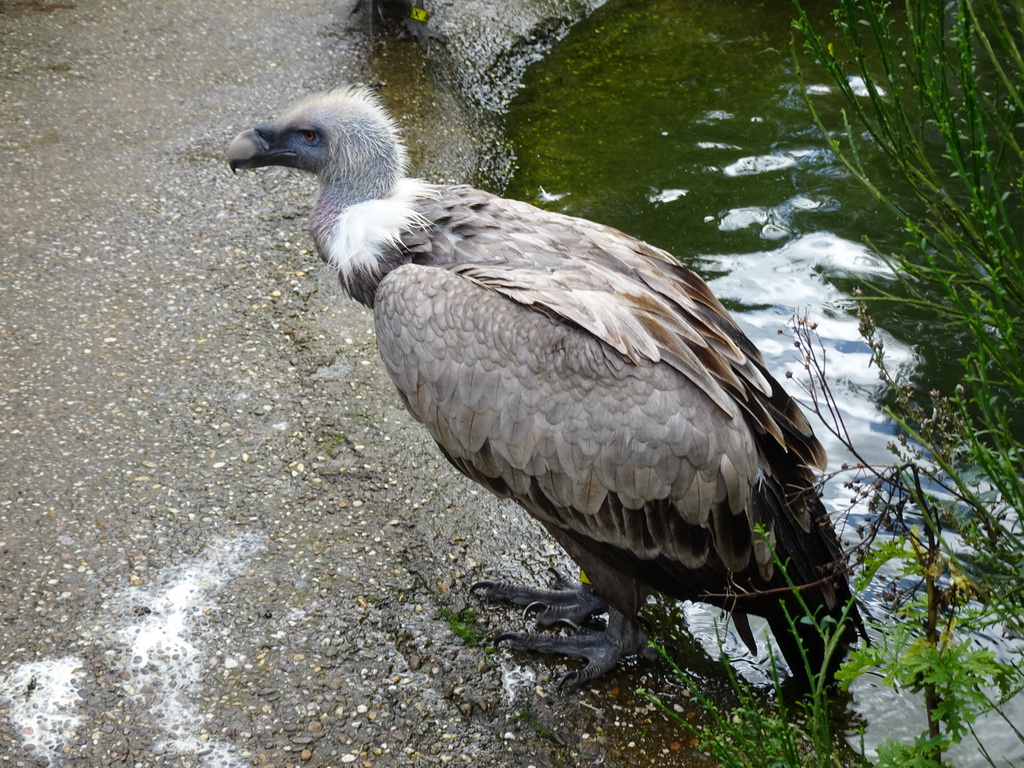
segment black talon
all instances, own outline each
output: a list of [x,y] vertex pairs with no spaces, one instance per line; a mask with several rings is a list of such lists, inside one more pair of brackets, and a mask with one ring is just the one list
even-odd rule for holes
[[555,589],[540,589],[524,587],[490,580],[479,580],[471,586],[471,591],[482,591],[486,598],[510,602],[524,607],[524,617],[534,614],[537,622],[542,626],[551,626],[566,619],[576,626],[584,625],[587,620],[608,610],[608,603],[589,586],[573,581],[556,569],[550,567]]
[[539,600],[537,600],[525,606],[523,613],[523,618],[528,618],[531,613],[534,612],[540,613],[548,607],[545,603]]
[[579,686],[579,674],[576,670],[565,673],[560,679],[557,685],[557,690],[561,691],[567,688],[570,690]]
[[581,584],[571,578],[563,571],[553,566],[549,566],[548,570],[552,578],[554,588],[558,590],[573,590],[581,588]]

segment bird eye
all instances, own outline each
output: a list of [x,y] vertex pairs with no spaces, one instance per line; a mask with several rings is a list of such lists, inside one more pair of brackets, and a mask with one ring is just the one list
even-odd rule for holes
[[317,132],[310,130],[306,130],[301,133],[302,138],[308,143],[312,143],[316,141],[318,137]]

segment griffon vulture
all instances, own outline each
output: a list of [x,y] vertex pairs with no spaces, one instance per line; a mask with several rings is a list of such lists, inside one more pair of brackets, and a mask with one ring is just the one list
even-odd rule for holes
[[[308,171],[320,180],[310,225],[317,248],[350,296],[373,310],[379,352],[403,402],[457,469],[499,496],[512,498],[543,525],[589,578],[589,586],[560,577],[552,590],[534,589],[487,581],[474,585],[490,597],[534,607],[539,623],[579,625],[595,614],[608,613],[604,632],[506,633],[497,638],[516,649],[565,654],[587,660],[585,669],[567,674],[562,683],[581,685],[612,669],[620,658],[646,649],[646,634],[637,624],[638,612],[653,589],[677,599],[709,602],[731,611],[742,638],[753,646],[747,614],[766,617],[783,656],[799,678],[806,669],[785,614],[794,619],[812,670],[818,671],[826,653],[819,635],[797,619],[804,614],[787,581],[796,584],[808,608],[842,623],[845,641],[856,639],[857,609],[843,610],[851,597],[836,535],[814,486],[814,468],[824,468],[826,455],[798,406],[766,369],[764,360],[699,276],[659,249],[601,224],[543,210],[466,186],[440,186],[405,177],[406,155],[394,123],[371,91],[343,89],[302,99],[276,120],[245,131],[233,139],[227,154],[232,170],[278,165]],[[773,548],[789,577],[773,562]]]

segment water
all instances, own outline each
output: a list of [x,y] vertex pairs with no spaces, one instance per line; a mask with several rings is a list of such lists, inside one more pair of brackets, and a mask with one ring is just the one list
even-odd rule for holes
[[[603,222],[666,249],[703,275],[766,357],[775,376],[805,377],[788,327],[795,312],[816,322],[826,358],[826,371],[851,436],[865,460],[884,463],[892,459],[887,447],[894,430],[880,408],[878,379],[860,335],[850,296],[858,285],[895,288],[893,273],[864,243],[868,239],[885,253],[903,248],[904,238],[895,221],[847,174],[823,141],[805,105],[805,88],[823,113],[837,113],[842,103],[804,56],[804,84],[793,66],[792,6],[789,0],[694,2],[679,0],[613,0],[582,22],[541,62],[531,69],[507,119],[517,167],[504,194],[554,210]],[[938,319],[896,305],[876,310],[892,370],[902,369],[925,388],[949,388],[958,371],[962,341],[951,337]],[[865,727],[868,750],[888,735],[908,737],[924,728],[919,700],[889,691],[867,677],[856,685],[849,715]],[[842,477],[825,485],[825,504],[839,521],[861,522],[866,510],[853,507]],[[717,616],[700,607],[686,606],[687,621],[697,637],[707,639]],[[840,443],[819,427],[833,471],[851,459]],[[996,752],[1010,761],[1024,761],[1022,746],[1011,738]],[[882,185],[898,185],[879,158],[866,158]],[[958,765],[983,764],[972,744],[955,756]],[[980,725],[983,740],[1005,732],[1004,725],[996,721]],[[883,614],[880,596],[867,594],[867,610]],[[727,650],[742,657],[742,645],[727,636]],[[750,678],[763,674],[755,660],[746,660]],[[819,27],[830,24],[822,12]]]

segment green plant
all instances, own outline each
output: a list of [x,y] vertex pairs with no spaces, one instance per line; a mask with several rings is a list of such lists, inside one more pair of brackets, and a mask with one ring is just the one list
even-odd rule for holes
[[[940,394],[951,407],[932,418],[918,398],[899,403],[889,412],[910,438],[927,449],[943,484],[951,484],[994,550],[987,564],[1016,579],[1024,544],[1020,520],[1000,512],[1024,509],[1024,455],[1018,438],[1024,394],[1024,258],[1020,239],[1024,193],[1024,151],[1019,139],[1024,118],[1024,64],[1019,43],[1024,3],[993,0],[913,0],[899,14],[891,4],[872,0],[839,0],[835,16],[844,54],[837,53],[837,44],[823,42],[802,9],[797,22],[809,52],[831,77],[848,104],[843,116],[848,141],[829,140],[846,167],[894,214],[909,236],[905,250],[883,255],[900,281],[901,291],[867,298],[900,300],[936,312],[949,323],[951,339],[962,333],[970,340],[962,352],[963,382],[955,391]],[[880,151],[907,181],[909,193],[899,195],[877,188],[863,155]],[[1024,591],[1017,589],[1006,596],[1016,599],[1017,615],[1024,606]],[[854,93],[850,77],[862,79],[866,98]],[[816,120],[827,135],[823,119],[808,101]],[[975,465],[975,472],[963,472],[965,459]]]
[[659,697],[643,689],[639,691],[697,740],[701,751],[718,761],[725,768],[835,768],[861,762],[846,749],[835,743],[831,732],[827,700],[808,694],[789,704],[783,690],[782,680],[772,658],[771,670],[774,697],[740,679],[727,658],[724,663],[728,681],[738,704],[726,707],[704,695],[699,684],[677,665],[660,646],[652,644],[692,692],[692,700],[701,707],[708,722],[701,726],[695,725],[671,708]]
[[[890,686],[923,694],[927,729],[911,744],[886,743],[877,751],[878,766],[939,766],[946,750],[972,732],[973,723],[984,713],[996,712],[1024,686],[1021,668],[999,660],[991,649],[978,647],[971,635],[1003,621],[1004,602],[984,602],[977,590],[980,578],[968,576],[972,551],[945,524],[961,519],[963,505],[953,490],[928,483],[942,480],[921,449],[903,434],[890,447],[904,462],[889,466],[869,466],[866,461],[845,470],[858,473],[847,482],[874,513],[859,549],[860,569],[854,591],[862,593],[886,571],[895,573],[883,592],[889,611],[887,620],[868,621],[876,631],[876,642],[855,649],[837,677],[847,687],[859,674],[877,671]],[[818,416],[855,456],[860,457],[842,422],[840,411],[828,386],[824,348],[808,321],[798,317],[792,325],[810,377],[806,386]],[[869,331],[882,379],[897,386],[885,366],[883,350]],[[907,388],[900,389],[894,408],[912,409]],[[933,394],[935,414],[951,407],[945,399]],[[1024,736],[1010,726],[1024,742]]]
[[[1021,33],[1024,11],[1022,0],[918,0],[900,5],[874,0],[837,0],[836,41],[826,43],[800,7],[796,23],[810,55],[824,68],[844,98],[844,141],[829,139],[841,161],[897,219],[909,237],[905,249],[883,255],[898,279],[899,289],[861,297],[862,328],[889,394],[887,413],[901,431],[891,447],[897,459],[893,467],[863,467],[862,487],[878,515],[867,538],[877,542],[864,558],[864,579],[875,577],[883,566],[899,565],[900,577],[891,585],[893,623],[878,624],[883,640],[855,653],[846,677],[878,668],[890,684],[923,692],[928,727],[913,744],[886,744],[877,752],[880,765],[940,765],[947,749],[967,736],[980,714],[996,710],[1024,684],[1024,672],[972,641],[971,633],[997,624],[1019,633],[1024,612],[1024,452],[1020,440],[1024,394],[1024,257],[1021,246],[1024,163],[1020,132],[1024,116],[1024,63]],[[938,313],[948,324],[952,349],[960,337],[961,380],[953,391],[921,393],[885,366],[885,351],[871,320],[872,302],[894,300]],[[848,442],[824,380],[824,352],[798,322],[797,332],[813,375],[811,389],[831,429]],[[868,155],[880,155],[902,175],[907,187],[897,192],[876,186]],[[809,103],[821,130],[830,137],[825,118]],[[852,76],[864,82],[864,97],[853,91]]]
[[521,708],[518,713],[520,720],[532,728],[536,735],[541,738],[547,740],[552,740],[552,735],[538,720],[535,714],[528,708]]
[[478,618],[475,612],[467,607],[456,613],[441,607],[440,614],[448,621],[450,630],[468,646],[473,647],[479,646],[483,641],[484,633],[477,623]]
[[[973,591],[956,560],[945,554],[935,525],[913,526],[873,546],[866,554],[860,584],[875,579],[882,568],[897,564],[902,579],[913,579],[901,592],[895,582],[890,586],[891,621],[883,626],[877,642],[855,649],[837,677],[847,686],[857,675],[880,670],[887,685],[923,694],[928,728],[911,744],[888,743],[879,748],[876,763],[882,766],[940,766],[945,751],[973,733],[973,723],[984,713],[998,710],[1000,705],[1020,690],[1020,670],[998,659],[993,649],[980,647],[958,627],[972,629],[989,622],[984,612],[968,607]],[[886,511],[890,535],[896,520],[905,525],[903,518]],[[978,740],[978,747],[984,752],[983,742]]]
[[[724,661],[728,683],[738,703],[736,707],[727,707],[713,701],[702,693],[702,687],[681,669],[659,645],[652,644],[693,693],[693,697],[711,720],[702,727],[695,725],[672,710],[658,697],[647,691],[640,691],[699,741],[702,751],[719,761],[726,768],[753,768],[763,766],[775,768],[836,768],[862,762],[831,729],[830,702],[833,684],[829,672],[831,660],[845,645],[844,632],[832,616],[817,615],[803,599],[800,589],[790,580],[785,565],[772,552],[777,565],[786,577],[800,608],[800,615],[787,615],[791,633],[803,651],[798,624],[807,624],[823,641],[825,650],[820,669],[811,669],[808,654],[802,654],[811,689],[790,700],[785,690],[773,654],[769,655],[773,698],[740,679],[722,648],[722,637],[718,637],[720,654]],[[844,617],[854,608],[852,599],[844,608]]]

